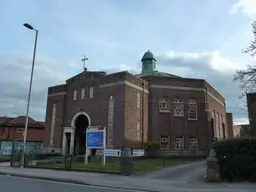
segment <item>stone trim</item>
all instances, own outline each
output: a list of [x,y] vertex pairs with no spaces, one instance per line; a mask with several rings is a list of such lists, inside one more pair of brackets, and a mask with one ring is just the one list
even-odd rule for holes
[[75,127],[63,127],[64,133],[64,134],[67,133],[75,133]]
[[[161,85],[150,85],[151,88],[155,88],[168,89],[178,90],[191,91],[202,91],[206,92],[206,90],[203,88],[186,87],[179,86],[175,86]],[[219,103],[223,106],[225,106],[225,103],[224,103],[217,98],[212,94],[207,91],[208,92],[206,93]]]
[[210,96],[223,106],[225,107],[225,103],[222,102],[212,94],[209,92],[206,93]]
[[196,91],[204,91],[204,88],[199,88],[189,87],[175,86],[161,85],[150,85],[151,88],[158,88],[167,89],[182,90],[191,91],[189,90],[193,91],[191,90]]
[[91,120],[89,115],[87,115],[89,114],[83,111],[81,111],[77,113],[73,116],[71,123],[71,127],[75,127],[75,123],[77,119],[80,115],[85,115],[87,117],[88,121],[88,126],[92,125],[91,124]]
[[[140,91],[143,91],[143,88],[130,82],[126,81],[117,81],[119,82],[108,83],[100,85],[99,88],[113,87],[115,86],[122,85],[126,85],[136,89]],[[148,90],[144,89],[144,92],[148,94],[149,92]]]
[[57,96],[66,95],[66,92],[57,92],[59,93],[48,94],[48,98],[49,97]]

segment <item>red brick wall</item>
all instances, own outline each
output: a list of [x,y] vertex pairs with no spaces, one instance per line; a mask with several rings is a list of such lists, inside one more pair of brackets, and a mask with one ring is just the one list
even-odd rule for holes
[[[27,137],[27,141],[43,141],[44,139],[44,129],[38,128],[28,128]],[[7,127],[9,128],[0,127],[0,131],[1,135],[0,136],[1,140],[13,140],[15,135],[16,127]],[[16,133],[16,137],[19,140],[23,140],[23,133]]]

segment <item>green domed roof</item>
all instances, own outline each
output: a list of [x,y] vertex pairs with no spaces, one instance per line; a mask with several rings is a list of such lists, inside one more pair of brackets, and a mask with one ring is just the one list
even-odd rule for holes
[[142,61],[146,59],[151,59],[156,60],[153,54],[153,53],[148,50],[149,51],[145,52],[141,60]]

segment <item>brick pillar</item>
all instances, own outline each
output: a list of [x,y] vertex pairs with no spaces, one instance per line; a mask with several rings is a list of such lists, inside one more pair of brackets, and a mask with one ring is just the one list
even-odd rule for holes
[[120,167],[121,175],[129,176],[130,175],[133,173],[133,163],[132,152],[130,148],[124,148],[122,152],[121,160],[120,163]]

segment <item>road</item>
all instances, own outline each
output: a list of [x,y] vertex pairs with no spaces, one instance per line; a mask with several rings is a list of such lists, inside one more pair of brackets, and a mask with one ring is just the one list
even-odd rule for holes
[[201,161],[199,162],[195,162],[190,164],[175,166],[158,170],[152,171],[147,173],[136,175],[136,177],[146,178],[151,179],[157,179],[173,181],[181,181],[191,183],[202,183],[205,173],[206,169],[206,165],[205,161]]
[[119,191],[126,192],[140,192],[138,191],[132,190],[128,190],[109,188],[105,187],[89,186],[84,185],[72,184],[56,182],[40,180],[30,179],[21,178],[9,176],[0,176],[0,185],[1,191],[16,192],[55,192],[59,191],[64,192],[112,192],[121,192]]

